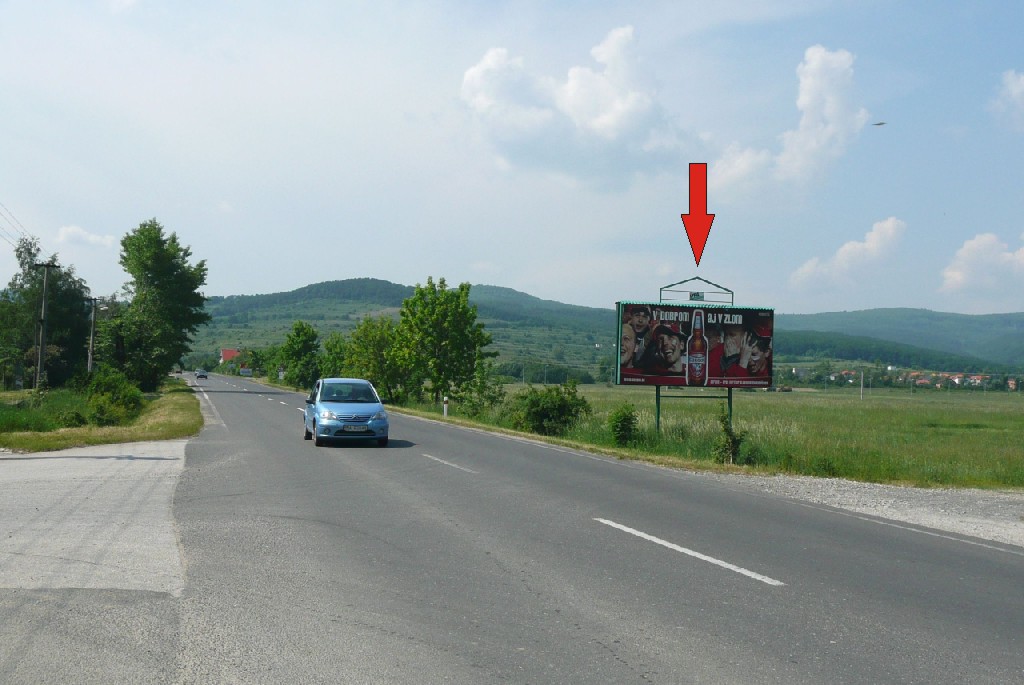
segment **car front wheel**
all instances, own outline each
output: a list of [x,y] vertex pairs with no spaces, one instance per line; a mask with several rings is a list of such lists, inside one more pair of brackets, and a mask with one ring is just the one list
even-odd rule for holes
[[379,447],[385,447],[387,446],[389,441],[388,437],[378,438],[377,443]]

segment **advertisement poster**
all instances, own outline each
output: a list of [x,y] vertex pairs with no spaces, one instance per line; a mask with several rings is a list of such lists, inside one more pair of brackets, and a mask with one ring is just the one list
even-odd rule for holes
[[617,304],[619,327],[619,364],[616,384],[727,388],[764,388],[771,386],[774,310],[707,304],[647,303],[621,303]]

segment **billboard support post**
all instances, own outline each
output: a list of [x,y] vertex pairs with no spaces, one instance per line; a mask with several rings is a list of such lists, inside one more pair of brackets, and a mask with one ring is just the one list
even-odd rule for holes
[[660,437],[660,419],[661,397],[661,386],[656,384],[656,393],[655,397],[656,401],[655,413],[656,433]]

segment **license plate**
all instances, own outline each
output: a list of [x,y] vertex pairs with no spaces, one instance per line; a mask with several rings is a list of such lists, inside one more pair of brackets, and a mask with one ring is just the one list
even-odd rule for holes
[[365,426],[353,425],[343,425],[343,431],[352,432],[365,432],[366,430]]

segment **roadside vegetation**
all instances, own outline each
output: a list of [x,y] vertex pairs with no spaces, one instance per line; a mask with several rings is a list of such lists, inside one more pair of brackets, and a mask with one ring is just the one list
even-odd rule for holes
[[[168,378],[156,392],[145,395],[139,394],[137,406],[134,400],[129,400],[129,405],[115,409],[123,417],[115,423],[106,418],[90,422],[88,418],[96,405],[89,401],[97,396],[80,390],[61,389],[40,393],[29,391],[15,391],[0,393],[0,447],[19,452],[49,451],[81,446],[153,440],[179,439],[197,434],[203,425],[198,399],[182,379]],[[114,399],[107,398],[101,401],[105,411],[115,410]]]
[[190,264],[191,249],[180,244],[175,233],[167,234],[157,220],[148,220],[126,234],[121,242],[120,263],[129,278],[122,291],[125,299],[92,297],[86,283],[75,275],[74,267],[61,265],[55,254],[43,260],[39,240],[26,234],[19,239],[15,251],[20,269],[0,293],[0,446],[20,451],[54,450],[73,446],[143,440],[177,438],[195,434],[203,424],[197,401],[183,381],[168,382],[167,373],[188,351],[195,331],[209,319],[200,290],[207,276],[205,261]]
[[[845,478],[860,481],[930,487],[1024,488],[1024,444],[1019,431],[1024,399],[1019,393],[912,393],[903,390],[877,389],[865,397],[842,391],[780,393],[762,392],[735,392],[732,425],[725,421],[725,398],[708,400],[711,394],[696,393],[699,399],[662,396],[660,434],[655,428],[654,389],[595,386],[573,387],[589,410],[579,412],[555,440],[560,443],[674,467]],[[457,404],[449,404],[449,421],[478,423],[500,429],[524,430],[514,422],[516,398],[540,391],[520,385],[505,388],[513,403],[498,405],[487,412],[470,415]],[[421,402],[413,407],[417,412],[437,416],[442,408]]]

